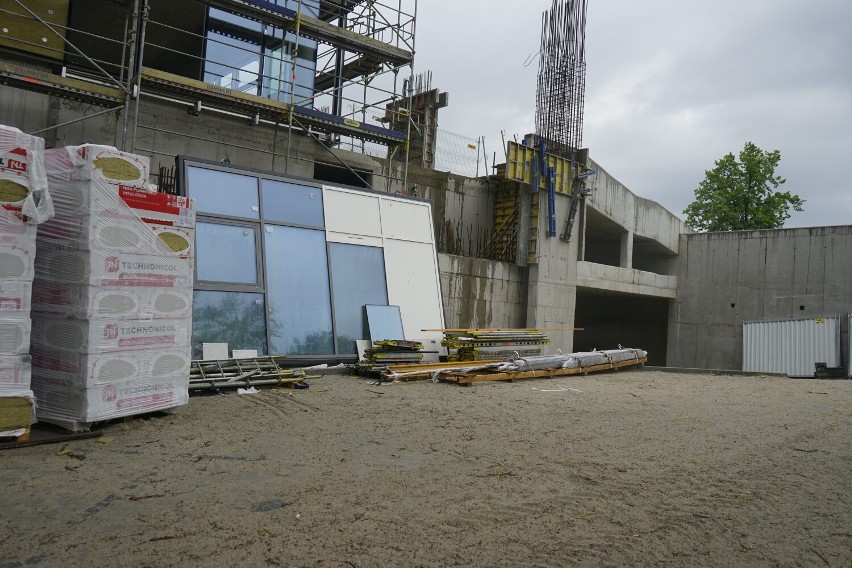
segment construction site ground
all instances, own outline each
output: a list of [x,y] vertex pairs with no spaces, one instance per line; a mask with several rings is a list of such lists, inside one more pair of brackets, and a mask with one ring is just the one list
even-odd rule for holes
[[225,394],[194,398],[171,414],[106,425],[103,437],[1,451],[0,566],[260,566],[355,567],[380,566],[851,566],[852,555],[852,382],[631,370],[594,375],[461,386],[426,382],[373,385],[362,377],[326,376],[304,390],[274,388],[252,395]]

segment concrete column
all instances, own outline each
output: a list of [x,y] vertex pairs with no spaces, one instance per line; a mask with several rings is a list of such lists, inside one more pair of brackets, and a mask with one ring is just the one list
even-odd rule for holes
[[619,266],[623,268],[632,268],[633,242],[633,231],[626,231],[621,235],[620,261]]

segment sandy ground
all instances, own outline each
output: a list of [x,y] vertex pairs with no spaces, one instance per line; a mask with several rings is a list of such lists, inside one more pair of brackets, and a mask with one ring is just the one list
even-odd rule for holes
[[258,395],[197,397],[171,415],[110,425],[103,429],[109,440],[82,440],[62,445],[47,445],[0,452],[3,487],[0,502],[0,566],[308,566],[312,567],[435,566],[848,566],[852,564],[852,381],[793,380],[774,377],[683,375],[646,370],[559,379],[479,384],[469,388],[428,382],[372,386],[363,378],[337,376],[314,380],[309,390],[265,390]]

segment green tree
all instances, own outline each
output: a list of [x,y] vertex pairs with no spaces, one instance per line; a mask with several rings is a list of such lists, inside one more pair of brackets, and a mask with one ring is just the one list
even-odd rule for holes
[[769,229],[780,228],[790,216],[789,210],[802,211],[804,202],[799,196],[774,190],[787,181],[774,173],[781,157],[779,151],[765,152],[751,142],[747,142],[739,155],[739,162],[731,152],[715,162],[716,167],[705,172],[705,178],[695,191],[695,199],[684,211],[687,224],[695,229],[703,231],[719,231]]

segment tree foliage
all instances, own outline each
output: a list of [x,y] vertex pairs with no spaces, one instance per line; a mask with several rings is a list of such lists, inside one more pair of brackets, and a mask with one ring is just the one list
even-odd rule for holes
[[799,196],[775,190],[787,181],[774,173],[781,157],[778,149],[771,152],[764,151],[751,142],[747,142],[739,155],[739,161],[731,152],[715,162],[715,168],[705,172],[705,178],[695,191],[695,199],[684,211],[688,225],[700,231],[724,231],[780,228],[789,217],[791,207],[796,211],[802,211],[804,202]]

